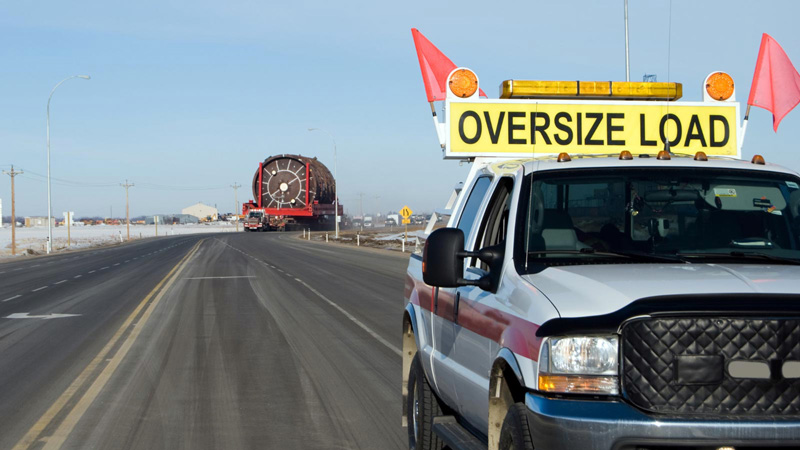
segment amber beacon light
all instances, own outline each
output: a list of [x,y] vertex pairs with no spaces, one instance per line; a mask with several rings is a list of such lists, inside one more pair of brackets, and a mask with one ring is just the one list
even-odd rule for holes
[[451,74],[449,81],[449,88],[454,95],[461,98],[468,98],[475,94],[478,88],[478,81],[475,73],[467,69],[458,69]]
[[734,83],[732,78],[729,74],[722,72],[714,72],[707,77],[705,87],[708,96],[717,101],[724,101],[728,100],[733,96],[734,90]]

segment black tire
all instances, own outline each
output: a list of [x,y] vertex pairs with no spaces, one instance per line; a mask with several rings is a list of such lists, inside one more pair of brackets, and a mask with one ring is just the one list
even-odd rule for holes
[[531,430],[526,406],[522,403],[515,403],[510,408],[504,420],[500,435],[499,446],[499,450],[534,450],[534,446],[532,441]]
[[411,364],[408,383],[407,416],[409,443],[409,448],[416,450],[440,450],[444,445],[439,438],[433,431],[433,418],[441,414],[441,407],[427,380],[417,354]]

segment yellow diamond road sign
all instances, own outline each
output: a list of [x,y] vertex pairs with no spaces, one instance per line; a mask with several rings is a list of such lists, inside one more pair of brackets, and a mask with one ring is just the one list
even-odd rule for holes
[[399,212],[401,216],[407,219],[409,217],[413,214],[413,212],[408,206],[404,206]]

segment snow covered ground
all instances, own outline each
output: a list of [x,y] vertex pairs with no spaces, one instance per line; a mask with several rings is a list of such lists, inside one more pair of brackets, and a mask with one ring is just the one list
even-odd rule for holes
[[[71,238],[71,249],[94,247],[117,243],[126,238],[126,225],[96,225],[94,226],[72,226],[70,230]],[[47,227],[16,227],[16,237],[17,255],[26,254],[40,254],[46,252]],[[235,225],[230,223],[218,222],[203,224],[165,225],[158,225],[158,236],[204,233],[235,232]],[[5,224],[0,230],[0,258],[11,256],[11,227]],[[130,236],[131,240],[155,236],[155,225],[135,225],[131,224],[130,229]],[[54,227],[53,231],[54,251],[64,251],[67,247],[67,227]],[[244,231],[240,225],[239,230]]]

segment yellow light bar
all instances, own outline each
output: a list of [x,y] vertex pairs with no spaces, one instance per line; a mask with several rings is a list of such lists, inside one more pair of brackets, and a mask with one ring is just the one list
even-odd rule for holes
[[558,81],[512,80],[504,80],[500,87],[500,99],[507,99],[544,98],[577,99],[584,98],[628,100],[666,100],[673,101],[682,97],[682,83],[669,82],[624,82]]

